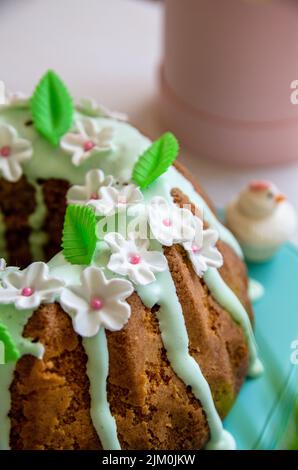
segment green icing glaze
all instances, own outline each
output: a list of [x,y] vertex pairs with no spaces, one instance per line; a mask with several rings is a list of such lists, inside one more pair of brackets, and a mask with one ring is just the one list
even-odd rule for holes
[[[82,184],[87,171],[93,168],[100,168],[107,174],[112,174],[116,177],[129,179],[134,165],[139,156],[150,146],[150,141],[136,129],[127,123],[108,118],[95,118],[99,128],[110,127],[114,129],[113,143],[115,150],[93,156],[77,167],[72,164],[71,157],[63,152],[59,147],[53,147],[37,133],[32,125],[26,125],[32,118],[29,109],[9,108],[3,108],[0,112],[0,123],[7,123],[16,128],[20,136],[31,141],[33,146],[33,157],[23,165],[25,175],[33,182],[39,179],[58,178],[65,175],[71,184]],[[204,213],[206,221],[219,232],[220,238],[227,243],[242,257],[242,252],[238,243],[231,233],[223,226],[212,212],[204,200],[194,189],[190,182],[172,166],[166,174],[156,180],[145,192],[154,195],[164,195],[169,201],[170,197],[170,190],[175,187],[179,187]],[[77,118],[84,117],[80,113],[76,113]],[[42,205],[40,205],[40,213],[42,213]],[[35,218],[38,219],[38,213]]]
[[248,344],[250,356],[249,372],[248,372],[251,377],[255,377],[259,375],[263,372],[263,367],[261,362],[258,357],[256,344],[251,324],[247,313],[238,298],[222,279],[218,271],[214,268],[209,268],[207,272],[204,276],[204,280],[215,300],[226,310],[230,313],[235,322],[239,324],[243,330]]
[[[54,147],[38,133],[30,122],[32,118],[30,109],[25,107],[20,108],[9,107],[0,109],[0,125],[4,123],[13,126],[18,132],[19,136],[31,141],[33,148],[33,157],[23,165],[23,171],[36,191],[36,209],[29,219],[29,224],[33,230],[29,239],[30,249],[34,261],[43,259],[43,247],[47,241],[47,235],[41,229],[46,213],[41,186],[37,183],[38,179],[65,178],[72,184],[83,184],[86,172],[93,168],[100,168],[107,174],[112,174],[116,177],[130,178],[132,168],[139,155],[149,147],[150,141],[132,126],[127,123],[108,118],[95,118],[99,128],[110,127],[114,129],[113,143],[115,150],[95,155],[88,159],[78,167],[74,166],[71,160],[71,156],[66,154],[59,147]],[[0,257],[7,257],[5,246],[5,225],[0,213]],[[76,113],[76,118],[83,118],[82,114]]]
[[9,442],[10,436],[10,420],[8,416],[10,409],[11,401],[10,390],[10,386],[12,382],[15,368],[15,364],[9,363],[10,364],[0,365],[0,388],[1,392],[0,407],[0,424],[1,422],[0,431],[0,450],[9,450],[10,448]]
[[43,346],[38,343],[33,343],[27,339],[22,336],[23,330],[28,321],[33,314],[33,310],[18,310],[12,305],[0,305],[0,315],[1,323],[5,325],[9,330],[11,336],[19,350],[21,355],[30,354],[36,357],[42,357],[44,350]]
[[88,357],[87,372],[90,382],[91,407],[90,412],[93,424],[99,437],[104,450],[119,450],[121,449],[117,434],[117,428],[115,420],[111,413],[107,397],[107,380],[109,368],[109,357],[106,337],[104,328],[101,328],[95,337],[83,339],[83,346]]
[[33,230],[30,235],[29,237],[30,249],[33,261],[39,261],[44,259],[44,247],[46,244],[48,240],[48,236],[45,232],[41,231],[34,232]]
[[62,251],[52,258],[48,265],[50,270],[51,276],[62,280],[68,285],[80,285],[80,276],[85,266],[77,265],[73,265],[66,261],[64,257]]
[[[82,184],[87,171],[92,168],[100,168],[107,174],[129,179],[136,159],[150,146],[150,141],[129,124],[106,118],[95,118],[100,129],[106,127],[113,127],[114,131],[113,143],[115,150],[93,156],[77,167],[72,164],[71,157],[63,152],[59,147],[54,148],[36,132],[33,126],[24,124],[31,119],[29,109],[4,108],[0,113],[0,123],[5,122],[16,128],[20,136],[31,141],[34,150],[32,159],[24,164],[24,173],[33,185],[38,179],[59,178],[65,175],[71,184]],[[144,303],[151,308],[156,303],[161,306],[158,315],[162,338],[168,357],[175,372],[187,385],[191,386],[194,394],[203,405],[211,431],[211,440],[208,444],[208,449],[234,448],[234,440],[224,429],[215,407],[210,388],[197,363],[190,355],[188,349],[188,338],[181,306],[177,297],[174,283],[168,271],[157,275],[157,281],[148,286],[137,289]],[[111,414],[107,398],[106,382],[108,374],[108,351],[104,329],[93,338],[83,340],[88,359],[87,371],[90,382],[91,412],[93,423],[105,449],[119,449],[115,420]],[[218,220],[201,196],[197,194],[190,182],[173,167],[144,191],[145,201],[156,195],[165,197],[169,202],[173,203],[170,193],[172,188],[179,187],[202,212],[210,226],[219,232],[220,238],[228,244],[242,257],[242,253],[238,243],[232,235]],[[243,328],[249,344],[251,359],[250,373],[255,376],[261,367],[256,355],[256,349],[251,328],[247,314],[237,298],[220,277],[209,270],[204,280],[214,296]],[[41,358],[42,347],[22,338],[22,331],[32,312],[18,312],[12,307],[0,307],[0,320],[14,331],[16,342],[22,354],[33,354]],[[13,378],[14,366],[10,364],[2,366],[0,377],[1,400],[0,407],[0,448],[9,448],[9,425],[8,414],[10,406],[9,387]],[[41,250],[44,234],[40,231],[45,215],[41,189],[36,184],[36,194],[37,206],[29,221],[34,233],[30,239],[31,249],[35,259],[41,259]],[[83,266],[70,265],[60,253],[49,264],[51,274],[64,280],[68,284],[78,284]],[[106,270],[106,256],[94,256],[96,264]],[[36,242],[39,248],[35,250],[34,246]],[[0,241],[1,239],[1,219],[0,221]]]
[[29,217],[29,224],[32,229],[37,231],[41,229],[46,216],[47,209],[44,203],[42,187],[37,183],[34,181],[30,181],[29,179],[29,183],[34,187],[35,191],[35,196],[36,206],[35,210]]
[[[91,118],[97,122],[99,130],[105,127],[112,127],[114,131],[113,144],[115,148],[113,151],[93,155],[78,167],[73,165],[70,155],[66,154],[60,147],[54,147],[41,136],[36,131],[32,125],[26,125],[32,118],[29,109],[3,108],[0,112],[0,125],[3,123],[9,124],[16,128],[20,136],[31,141],[33,148],[33,157],[23,165],[25,175],[31,180],[54,178],[65,178],[72,184],[83,184],[86,172],[93,168],[100,168],[107,174],[113,174],[115,177],[130,178],[133,165],[140,155],[147,149],[151,141],[141,134],[138,130],[127,123],[108,118]],[[80,118],[84,116],[77,112],[75,117]]]
[[[233,236],[218,220],[207,205],[203,198],[197,194],[192,185],[172,166],[168,172],[157,180],[148,188],[144,192],[144,197],[146,201],[157,195],[164,197],[170,204],[174,204],[171,195],[171,189],[176,187],[181,189],[189,198],[191,202],[196,204],[200,210],[202,210],[205,218],[212,228],[218,231],[221,239],[231,246],[235,250],[237,254],[242,256],[241,248],[236,240]],[[223,280],[216,269],[210,267],[204,278],[207,285],[212,294],[215,298],[231,315],[236,322],[240,324],[244,331],[248,343],[250,354],[250,366],[249,375],[256,376],[260,374],[263,369],[262,365],[257,356],[257,349],[250,321],[246,311],[237,297],[231,290]]]
[[[202,197],[198,195],[191,184],[172,166],[167,173],[154,182],[151,186],[144,191],[144,197],[146,201],[157,195],[164,197],[170,204],[174,204],[171,195],[171,190],[176,187],[181,189],[183,193],[187,195],[192,203],[195,203],[199,209],[203,212],[205,220],[209,223],[211,227],[219,232],[220,238],[233,248],[237,254],[242,256],[242,252],[238,243],[231,233],[223,226],[212,212]],[[207,285],[212,294],[215,298],[231,315],[236,322],[240,324],[244,331],[248,343],[250,354],[250,366],[249,375],[256,376],[262,373],[263,368],[261,363],[257,356],[257,349],[250,321],[246,311],[237,297],[223,280],[216,269],[210,267],[204,278]]]
[[[107,381],[109,366],[109,358],[106,337],[104,329],[101,329],[95,337],[83,339],[83,345],[88,358],[87,369],[87,374],[89,378],[90,384],[91,410],[90,411],[93,424],[99,436],[104,450],[119,450],[120,446],[117,435],[117,430],[115,421],[111,413],[107,397]],[[49,264],[51,275],[63,280],[67,280],[68,284],[76,285],[80,283],[80,276],[85,266],[73,265],[66,262],[61,252],[53,258]],[[105,268],[108,259],[100,256],[97,261],[96,265]]]
[[[38,358],[42,358],[44,351],[42,344],[34,343],[22,336],[23,330],[26,324],[33,312],[32,310],[26,310],[18,311],[11,305],[0,305],[0,317],[1,323],[7,327],[22,356],[28,354],[32,355]],[[0,391],[1,389],[0,400],[0,450],[9,450],[10,422],[8,415],[10,409],[11,399],[9,389],[13,379],[15,367],[15,364],[10,363],[8,364],[0,365]]]
[[[136,289],[144,304],[151,308],[157,303],[161,307],[158,313],[162,339],[170,362],[174,370],[185,384],[191,386],[194,394],[201,402],[208,418],[212,438],[209,444],[212,448],[230,448],[234,446],[232,437],[224,431],[220,418],[215,408],[210,388],[198,365],[188,352],[188,338],[181,306],[177,296],[174,284],[169,271],[157,274],[157,281],[145,287],[138,286]],[[110,412],[106,395],[106,380],[108,373],[108,353],[105,339],[97,335],[95,338],[82,340],[88,359],[88,366],[87,371],[90,382],[91,412],[93,423],[99,435],[103,445],[104,449],[117,449],[119,444],[117,440],[117,433],[114,427],[114,420]],[[53,276],[66,280],[68,284],[78,284],[81,273],[84,267],[67,263],[60,253],[49,264]],[[95,256],[96,265],[106,269],[107,258],[102,248],[101,243],[99,243],[100,250],[99,255]],[[161,250],[160,244],[153,240],[151,248]],[[105,438],[106,445],[102,442]],[[101,354],[97,353],[100,349]]]
[[[46,216],[47,210],[45,204],[44,204],[42,188],[38,183],[33,180],[29,180],[29,183],[34,187],[35,191],[36,207],[33,213],[29,215],[28,221],[28,225],[32,230],[29,237],[29,242],[30,250],[32,257],[33,261],[39,261],[44,259],[44,255],[43,248],[47,241],[48,237],[46,233],[41,230],[44,221]],[[3,219],[3,215],[0,212],[0,251],[1,257],[7,258],[6,246],[5,239],[5,234],[6,228],[5,223]]]
[[168,271],[159,274],[156,282],[144,287],[137,286],[137,291],[143,302],[149,309],[158,304],[160,307],[157,313],[163,343],[167,353],[167,356],[174,371],[186,385],[191,387],[195,396],[201,403],[206,414],[210,430],[211,437],[207,447],[219,449],[235,449],[235,443],[231,435],[223,429],[223,425],[216,409],[214,403],[209,385],[204,377],[198,364],[189,353],[189,341],[182,310],[170,272]]
[[47,213],[47,209],[44,202],[43,193],[41,185],[33,180],[29,180],[29,183],[34,187],[35,191],[35,197],[36,205],[35,210],[29,217],[28,223],[32,230],[30,234],[29,239],[30,250],[32,257],[33,261],[39,261],[44,259],[44,255],[43,248],[48,238],[46,233],[41,230]]
[[3,216],[1,212],[0,213],[0,257],[4,257],[5,259],[7,258],[6,245],[5,234],[6,228]]

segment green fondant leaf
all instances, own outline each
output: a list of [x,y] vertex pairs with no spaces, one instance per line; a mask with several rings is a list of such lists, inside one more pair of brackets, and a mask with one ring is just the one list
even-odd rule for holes
[[20,353],[11,336],[7,328],[7,327],[0,323],[0,341],[4,346],[4,359],[5,363],[11,362],[15,362],[19,359],[20,355]]
[[56,73],[51,70],[49,70],[42,78],[37,86],[31,99],[31,109],[34,125],[37,131],[41,134],[53,145],[58,145],[60,138],[69,130],[72,125],[74,110],[72,99],[66,87]]
[[89,206],[69,205],[67,208],[64,223],[62,242],[63,253],[66,260],[73,264],[86,265],[90,264],[96,247],[97,238],[96,233],[96,227],[97,221],[94,212]]
[[149,185],[167,170],[176,158],[179,152],[179,145],[177,140],[173,134],[169,132],[164,134],[157,140],[140,156],[133,169],[132,179],[143,189]]

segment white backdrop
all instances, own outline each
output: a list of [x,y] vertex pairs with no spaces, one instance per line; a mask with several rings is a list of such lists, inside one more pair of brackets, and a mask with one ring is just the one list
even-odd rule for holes
[[[158,136],[161,131],[158,117],[157,88],[157,71],[162,55],[162,4],[137,0],[0,0],[0,80],[4,80],[10,89],[30,92],[46,69],[53,68],[62,76],[74,96],[79,97],[83,95],[92,96],[112,108],[128,113],[132,121],[153,137]],[[298,163],[289,167],[282,167],[245,170],[223,166],[206,161],[185,151],[181,160],[186,163],[208,191],[217,205],[222,206],[250,179],[259,177],[273,180],[289,197],[298,209]],[[293,240],[298,244],[298,229]]]

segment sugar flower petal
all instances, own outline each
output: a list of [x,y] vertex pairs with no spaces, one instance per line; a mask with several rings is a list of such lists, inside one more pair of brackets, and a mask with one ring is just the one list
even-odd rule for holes
[[98,200],[100,196],[99,191],[101,187],[111,186],[113,182],[113,176],[107,176],[106,178],[102,170],[96,169],[88,171],[85,177],[85,184],[80,186],[81,185],[75,185],[70,188],[67,194],[67,202],[70,204],[80,204],[78,205],[86,204],[90,201],[94,200]]
[[216,246],[218,239],[218,233],[214,230],[211,229],[203,230],[203,223],[200,219],[196,217],[194,223],[194,225],[196,230],[194,239],[192,241],[184,242],[183,245],[186,251],[195,271],[198,276],[202,277],[209,267],[220,268],[223,263],[223,258]]
[[[29,96],[21,92],[17,92],[5,91],[5,84],[3,89],[4,95],[4,99],[0,101],[0,109],[9,107],[14,108],[26,108],[29,104],[30,100]],[[2,94],[1,96],[0,98],[2,98]]]
[[11,182],[15,182],[19,180],[22,175],[22,164],[32,158],[33,151],[31,143],[28,141],[19,137],[17,131],[12,126],[5,124],[0,124],[0,174],[7,180]]
[[99,153],[113,150],[113,143],[114,129],[111,127],[105,127],[101,129],[98,128],[96,121],[85,117],[84,119],[76,121],[75,130],[64,135],[60,142],[61,147],[64,151],[72,156],[72,161],[75,166],[78,166],[92,156]]
[[193,216],[190,210],[171,205],[163,198],[158,196],[153,198],[152,198],[148,207],[148,218],[151,231],[155,239],[159,241],[162,245],[169,246],[173,245],[175,243],[179,243],[193,239],[195,232],[193,225]]
[[90,207],[92,207],[97,215],[111,216],[118,212],[126,209],[143,201],[143,197],[142,193],[138,187],[132,184],[126,185],[118,189],[112,186],[103,186],[99,188],[98,195],[98,199],[89,200],[87,204]]
[[94,99],[90,98],[82,98],[77,105],[78,111],[88,116],[93,117],[102,117],[114,119],[122,121],[127,121],[128,117],[125,113],[121,113],[116,111],[112,111],[103,105],[97,103]]
[[148,240],[135,239],[132,233],[127,241],[120,233],[109,233],[104,238],[105,242],[110,246],[112,253],[109,262],[107,266],[111,271],[121,275],[126,276],[136,285],[147,285],[155,280],[155,273],[165,271],[168,267],[165,256],[160,252],[148,250],[149,244]]
[[64,288],[61,294],[60,302],[64,310],[72,316],[74,330],[80,335],[84,337],[91,337],[97,334],[101,327],[114,331],[120,330],[128,321],[131,312],[130,307],[126,300],[133,292],[132,284],[128,280],[115,278],[110,280],[106,278],[104,273],[101,269],[94,266],[89,266],[81,273],[81,284],[78,286],[69,286]]
[[2,283],[4,288],[0,290],[0,304],[4,304],[13,303],[17,309],[32,309],[36,308],[42,303],[51,303],[55,301],[59,295],[64,285],[64,282],[51,276],[50,275],[48,265],[42,262],[36,262],[29,265],[25,270],[13,271],[9,272],[3,279]]

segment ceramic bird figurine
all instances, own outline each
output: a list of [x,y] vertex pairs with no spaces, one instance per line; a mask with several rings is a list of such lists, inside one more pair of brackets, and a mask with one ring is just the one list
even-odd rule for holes
[[272,183],[267,181],[253,181],[226,207],[225,216],[227,225],[237,238],[241,245],[247,260],[256,262],[260,262],[268,260],[275,254],[282,244],[286,242],[293,235],[296,225],[296,214],[293,206],[289,203],[284,195],[280,193],[276,186]]

